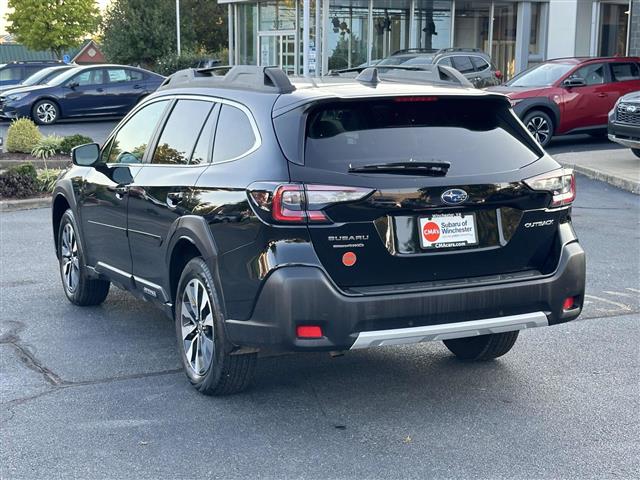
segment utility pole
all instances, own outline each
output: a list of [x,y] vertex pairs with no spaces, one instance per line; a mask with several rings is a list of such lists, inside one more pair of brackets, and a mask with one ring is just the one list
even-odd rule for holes
[[179,57],[181,54],[180,31],[180,0],[176,0],[176,24],[177,46],[177,53]]

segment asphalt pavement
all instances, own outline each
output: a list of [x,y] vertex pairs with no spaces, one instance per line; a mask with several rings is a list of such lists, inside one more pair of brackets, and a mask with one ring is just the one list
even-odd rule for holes
[[79,308],[67,303],[60,284],[47,209],[0,214],[0,402],[0,479],[106,478],[363,478],[367,479],[450,478],[460,479],[579,478],[636,478],[640,467],[640,322],[640,197],[578,176],[578,199],[573,210],[574,224],[588,257],[587,298],[581,321],[522,332],[514,349],[499,360],[477,364],[460,363],[439,343],[365,350],[332,359],[328,354],[297,354],[261,358],[253,387],[245,393],[225,398],[204,397],[192,388],[179,367],[172,324],[155,307],[114,288],[101,307]]

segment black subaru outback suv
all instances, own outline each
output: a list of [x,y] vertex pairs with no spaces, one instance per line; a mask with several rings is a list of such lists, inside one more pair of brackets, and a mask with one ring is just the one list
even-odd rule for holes
[[294,351],[335,351],[440,340],[459,358],[484,361],[509,352],[521,329],[572,321],[581,313],[585,281],[585,256],[571,224],[571,204],[576,194],[573,172],[562,168],[539,146],[513,113],[505,96],[455,85],[459,73],[435,65],[430,85],[422,85],[408,72],[380,74],[372,67],[355,79],[292,80],[276,68],[235,67],[230,70],[181,71],[166,80],[160,90],[140,103],[116,128],[101,149],[96,143],[77,147],[72,154],[74,165],[59,178],[53,196],[52,219],[63,287],[69,301],[80,306],[103,303],[112,283],[158,305],[174,320],[180,356],[190,382],[205,394],[228,394],[245,388],[251,379],[259,349]]

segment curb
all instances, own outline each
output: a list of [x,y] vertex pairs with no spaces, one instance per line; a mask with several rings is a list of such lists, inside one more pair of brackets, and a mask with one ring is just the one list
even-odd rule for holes
[[640,196],[640,182],[635,181],[613,175],[594,169],[570,163],[571,162],[560,162],[563,166],[571,168],[576,172],[588,177],[589,178],[597,180],[632,193]]
[[40,208],[50,207],[51,203],[51,196],[41,197],[28,199],[12,200],[4,200],[0,201],[0,212],[11,212],[15,211],[35,209]]

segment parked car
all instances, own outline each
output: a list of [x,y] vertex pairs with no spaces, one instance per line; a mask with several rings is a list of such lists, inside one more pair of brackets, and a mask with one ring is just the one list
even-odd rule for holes
[[4,64],[0,64],[0,87],[18,84],[25,79],[36,72],[44,68],[58,65],[64,65],[63,61],[51,60],[40,60],[38,61],[15,61]]
[[607,57],[605,58],[564,58],[546,61],[518,75],[501,87],[494,87],[489,90],[506,94],[511,99],[515,112],[542,146],[548,145],[554,135],[561,135],[579,133],[588,133],[596,135],[606,134],[608,113],[620,97],[632,91],[640,90],[640,57]]
[[52,124],[63,118],[80,117],[123,116],[137,103],[143,98],[154,91],[163,81],[164,77],[143,69],[119,65],[93,65],[74,68],[61,74],[45,85],[38,85],[13,89],[5,94],[0,94],[0,117],[7,118],[30,117],[37,123],[43,125]]
[[123,119],[102,147],[92,143],[73,149],[73,166],[60,176],[53,191],[52,222],[63,289],[70,302],[80,306],[102,304],[112,283],[160,306],[175,322],[178,350],[190,382],[204,394],[226,394],[245,389],[253,374],[258,350],[303,351],[336,351],[441,340],[453,354],[464,360],[488,360],[510,351],[521,329],[558,324],[576,319],[583,308],[586,258],[571,225],[571,205],[575,197],[575,177],[546,154],[511,113],[507,97],[439,81],[431,86],[388,81],[372,69],[356,80],[289,80],[280,68],[237,66],[222,76],[191,70],[176,73]]
[[419,66],[424,65],[442,65],[454,68],[464,75],[476,88],[482,88],[499,85],[502,81],[503,75],[492,63],[490,56],[478,49],[466,48],[447,48],[438,50],[420,49],[402,49],[375,64],[381,67],[387,65]]
[[4,93],[15,88],[37,85],[41,85],[49,82],[62,73],[76,67],[76,65],[62,65],[60,66],[56,66],[44,68],[34,73],[19,83],[19,84],[0,87],[0,93]]
[[608,119],[608,139],[631,149],[634,154],[640,158],[640,91],[636,91],[619,98],[613,109],[609,112]]

